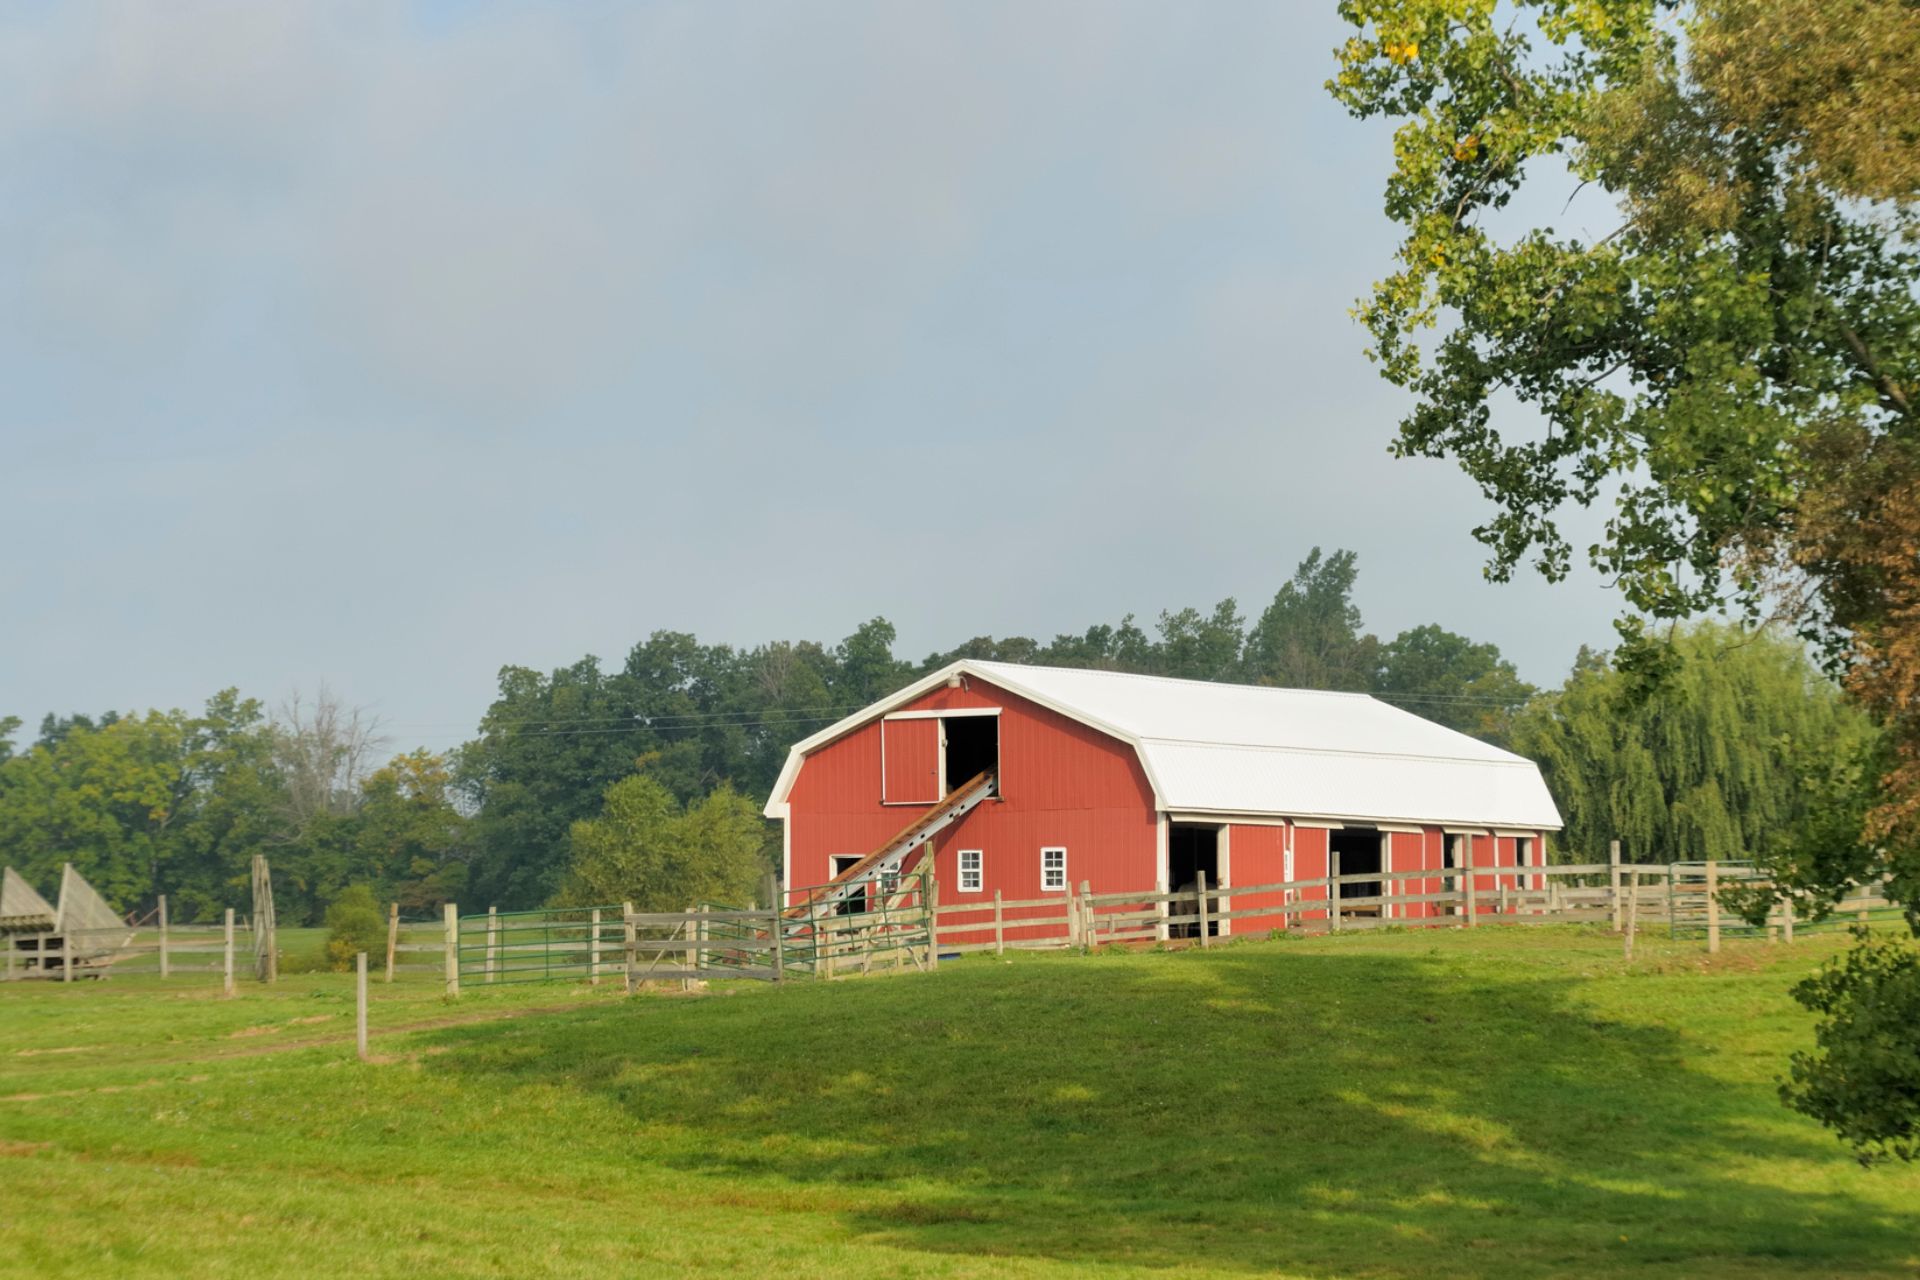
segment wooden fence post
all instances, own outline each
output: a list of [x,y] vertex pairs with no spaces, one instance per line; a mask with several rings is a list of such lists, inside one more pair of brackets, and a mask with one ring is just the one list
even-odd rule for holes
[[498,919],[497,906],[489,906],[486,927],[484,961],[485,981],[490,984],[497,980],[498,951]]
[[827,962],[824,954],[822,926],[817,896],[810,895],[806,904],[806,915],[812,962],[812,969],[816,976],[827,976]]
[[[697,908],[695,904],[690,904],[682,914],[685,918],[677,928],[676,933],[684,932],[684,940],[698,944],[698,925],[694,915]],[[697,966],[697,951],[682,951],[677,967],[684,969]],[[692,980],[690,976],[682,975],[680,988],[683,993],[692,991]]]
[[1640,874],[1636,871],[1630,875],[1630,890],[1624,906],[1623,945],[1623,957],[1628,962],[1632,962],[1637,918]]
[[770,923],[768,936],[772,952],[773,980],[777,985],[784,982],[784,931],[782,914],[777,906],[769,911]]
[[[74,955],[73,938],[71,934],[63,934],[61,938],[60,947],[63,963],[62,970],[62,981],[71,983],[73,977],[74,967]],[[228,991],[231,995],[231,979],[229,976]],[[229,954],[231,950],[231,943],[229,943]]]
[[445,994],[451,998],[458,998],[460,991],[460,925],[457,904],[449,902],[443,905],[444,962]]
[[357,1046],[359,1059],[364,1062],[368,1059],[368,1019],[367,958],[365,951],[356,953],[357,1029]]
[[1782,939],[1785,944],[1790,945],[1794,942],[1794,907],[1791,899],[1785,899],[1782,904],[1781,926],[1782,930]]
[[1620,843],[1617,839],[1609,842],[1609,861],[1611,930],[1617,933],[1621,931],[1623,925],[1621,891],[1621,862]]
[[[170,975],[169,940],[169,917],[167,896],[163,894],[158,897],[158,949],[160,978],[165,979]],[[9,954],[10,958],[12,949],[9,944]]]
[[1329,930],[1337,933],[1341,928],[1341,909],[1340,904],[1343,887],[1340,883],[1341,860],[1338,850],[1329,850],[1329,877],[1327,889],[1329,908]]
[[600,938],[602,919],[601,908],[595,907],[590,912],[589,965],[589,975],[590,985],[597,986],[599,981],[600,967]]
[[232,996],[235,992],[233,963],[234,953],[235,914],[233,908],[227,908],[224,916],[223,991],[226,996]]
[[1207,889],[1207,877],[1204,869],[1196,869],[1196,888],[1195,892],[1198,923],[1199,941],[1202,948],[1210,947],[1210,916]]
[[997,889],[994,892],[994,938],[996,955],[1004,955],[1004,935],[1003,896],[1001,890]]
[[633,913],[633,904],[629,901],[622,904],[624,965],[624,988],[626,994],[631,995],[635,988],[637,964],[637,928],[630,918]]
[[930,971],[938,968],[938,949],[937,934],[938,924],[937,913],[939,901],[938,881],[934,874],[931,847],[927,854],[928,863],[924,883],[924,891],[928,936],[926,965]]
[[394,977],[399,927],[399,911],[397,901],[390,903],[385,959],[385,983],[391,984]]
[[1465,852],[1464,876],[1466,927],[1471,928],[1477,927],[1478,910],[1473,838],[1471,834],[1463,837]]
[[1090,951],[1097,946],[1097,922],[1089,880],[1082,880],[1078,900],[1080,920],[1080,930],[1083,948]]
[[[1705,864],[1706,906],[1708,953],[1717,953],[1720,949],[1720,926],[1719,905],[1717,899],[1718,877],[1716,860],[1710,858]],[[1637,873],[1634,878],[1637,885],[1638,878]]]

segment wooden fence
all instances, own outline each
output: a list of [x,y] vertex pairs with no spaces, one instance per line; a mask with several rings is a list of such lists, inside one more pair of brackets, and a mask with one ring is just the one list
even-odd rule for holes
[[[1285,930],[1318,933],[1363,929],[1603,922],[1619,933],[1632,918],[1640,929],[1663,922],[1675,937],[1704,936],[1716,950],[1723,932],[1763,932],[1792,941],[1796,924],[1790,906],[1777,906],[1763,926],[1750,926],[1726,910],[1718,895],[1737,881],[1759,884],[1750,867],[1740,866],[1721,878],[1712,864],[1698,877],[1681,876],[1665,864],[1610,863],[1376,872],[1251,885],[1199,885],[1190,891],[1161,893],[1130,891],[1094,894],[1087,881],[1051,897],[1009,901],[996,891],[991,900],[936,907],[939,954],[1183,941],[1207,947],[1222,938]],[[1876,885],[1849,893],[1828,921],[1863,922],[1892,906]]]
[[[1207,947],[1222,939],[1283,931],[1318,933],[1368,929],[1582,923],[1606,923],[1617,933],[1665,925],[1674,936],[1704,936],[1715,951],[1722,935],[1747,928],[1720,903],[1720,892],[1738,882],[1759,883],[1746,864],[1700,864],[1700,870],[1614,860],[1604,863],[1372,872],[1251,885],[1206,885],[1182,892],[1091,892],[1087,881],[1045,898],[940,903],[938,884],[920,870],[854,901],[819,906],[804,888],[782,896],[810,905],[782,908],[691,907],[681,912],[636,912],[629,906],[461,916],[448,904],[442,941],[399,945],[398,951],[440,952],[449,995],[469,984],[558,979],[621,980],[629,990],[651,981],[823,979],[936,968],[942,955],[1171,942]],[[1836,913],[1850,923],[1892,906],[1875,886],[1850,894]],[[1764,929],[1791,942],[1797,925],[1789,908],[1776,908]]]
[[[181,974],[219,974],[225,991],[234,991],[238,964],[251,965],[262,980],[270,981],[277,972],[277,963],[266,960],[275,936],[270,924],[263,929],[227,910],[221,924],[179,924],[168,921],[164,897],[155,921],[110,930],[74,931],[63,934],[26,934],[5,938],[5,982],[38,979],[70,982],[77,978],[99,977],[118,969],[145,969],[142,961],[152,959],[152,968],[162,980]],[[236,947],[240,948],[247,960],[236,961]]]
[[936,909],[939,951],[947,953],[1189,940],[1204,947],[1220,939],[1279,930],[1330,932],[1384,927],[1473,927],[1489,923],[1555,923],[1617,920],[1629,894],[1639,894],[1642,915],[1665,908],[1664,867],[1604,863],[1543,867],[1371,872],[1249,885],[1206,885],[1179,892],[1123,891],[1095,894],[1085,880],[1060,895],[1008,901],[997,891],[990,900],[943,905]]

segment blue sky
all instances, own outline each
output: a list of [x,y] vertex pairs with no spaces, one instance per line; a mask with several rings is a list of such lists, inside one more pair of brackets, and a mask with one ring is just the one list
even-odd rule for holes
[[1313,544],[1357,550],[1363,612],[1382,635],[1430,620],[1501,645],[1533,680],[1557,681],[1581,642],[1605,643],[1617,601],[1584,569],[1568,584],[1486,585],[1471,530],[1484,501],[1448,464],[1387,456],[1402,399],[1372,373],[1348,307],[1387,266],[1395,237],[1378,209],[1390,139],[1347,118],[1322,90],[1341,31],[1329,3],[441,5],[185,3],[14,7],[0,24],[0,499],[0,713],[190,705],[229,683],[272,701],[323,682],[381,714],[395,740],[449,745],[472,728],[504,663],[551,667],[592,651],[611,661],[659,627],[736,643],[838,636],[885,614],[910,657],[986,632],[1041,635],[1234,595],[1253,616]]

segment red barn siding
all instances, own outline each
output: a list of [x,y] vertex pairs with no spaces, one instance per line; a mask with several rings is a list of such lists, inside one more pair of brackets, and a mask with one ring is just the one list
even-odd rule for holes
[[[1043,893],[1040,887],[1040,849],[1065,846],[1069,884],[1090,883],[1094,892],[1156,891],[1157,817],[1151,790],[1132,747],[1031,702],[971,677],[966,688],[934,690],[901,710],[999,707],[1000,797],[978,807],[935,839],[935,871],[945,904],[977,898],[989,908],[996,888],[1009,901],[1066,898],[1063,892]],[[879,721],[815,750],[804,761],[789,798],[788,888],[805,888],[830,878],[830,855],[870,853],[924,811],[924,807],[880,804]],[[978,895],[957,893],[959,849],[982,850],[984,888]],[[943,942],[984,941],[991,933],[976,934],[970,917],[965,935],[943,929]],[[1008,927],[1009,942],[1044,931]],[[1008,911],[1009,922],[1037,912]],[[990,912],[979,915],[990,932]]]

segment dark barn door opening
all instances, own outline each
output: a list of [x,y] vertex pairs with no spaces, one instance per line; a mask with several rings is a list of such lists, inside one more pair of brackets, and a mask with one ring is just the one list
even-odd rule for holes
[[982,772],[999,772],[998,739],[999,717],[991,715],[944,717],[941,722],[945,738],[945,793],[950,794]]
[[[863,886],[846,894],[833,908],[835,915],[849,915],[867,912],[868,906],[868,886]],[[841,873],[851,868],[862,860],[862,855],[832,855],[830,861],[833,876],[837,878]]]
[[[1218,912],[1218,901],[1211,892],[1220,882],[1218,849],[1220,830],[1218,826],[1174,823],[1169,828],[1168,859],[1168,885],[1173,892],[1191,894],[1197,885],[1199,873],[1204,870],[1209,891],[1209,916],[1213,917]],[[1196,904],[1190,899],[1169,904],[1169,936],[1190,938],[1199,936]],[[1210,936],[1220,936],[1218,918],[1210,918],[1208,931]]]
[[[1343,828],[1330,832],[1331,850],[1338,855],[1339,872],[1341,876],[1380,874],[1384,869],[1381,864],[1382,837],[1379,831],[1368,828]],[[1362,881],[1340,885],[1340,895],[1343,900],[1382,897],[1382,883],[1378,881]],[[1379,904],[1354,908],[1352,915],[1383,915]]]

